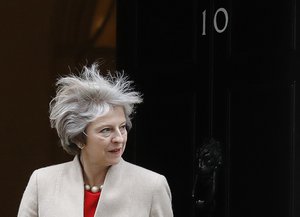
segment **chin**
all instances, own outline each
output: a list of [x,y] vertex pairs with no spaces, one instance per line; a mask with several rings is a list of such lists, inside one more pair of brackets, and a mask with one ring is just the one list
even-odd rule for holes
[[112,166],[117,164],[121,161],[121,157],[117,157],[119,158],[116,158],[112,160],[109,161],[109,165]]

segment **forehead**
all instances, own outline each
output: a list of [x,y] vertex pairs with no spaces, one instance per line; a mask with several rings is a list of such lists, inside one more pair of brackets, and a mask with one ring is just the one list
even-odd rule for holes
[[90,127],[100,127],[104,125],[118,125],[123,123],[126,122],[125,112],[124,111],[123,107],[119,106],[111,108],[105,115],[96,118],[90,125]]

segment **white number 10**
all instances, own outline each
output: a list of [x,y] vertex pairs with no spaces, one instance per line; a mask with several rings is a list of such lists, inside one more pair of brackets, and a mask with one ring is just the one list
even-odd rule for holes
[[[228,14],[225,8],[220,8],[215,12],[213,20],[214,26],[215,31],[219,33],[221,33],[225,31],[227,27],[228,23]],[[225,22],[223,28],[220,28],[217,23],[217,17],[220,12],[222,12],[223,13],[225,18]],[[206,35],[206,11],[205,9],[202,13],[203,22],[202,31],[202,35]]]

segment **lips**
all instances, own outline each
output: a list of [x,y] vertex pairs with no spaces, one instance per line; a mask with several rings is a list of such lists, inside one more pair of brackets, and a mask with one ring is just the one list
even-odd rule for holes
[[113,149],[108,152],[112,153],[119,153],[121,150],[121,148],[115,148],[117,149]]

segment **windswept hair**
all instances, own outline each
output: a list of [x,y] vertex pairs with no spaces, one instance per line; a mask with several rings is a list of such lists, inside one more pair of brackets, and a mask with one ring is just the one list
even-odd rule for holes
[[98,117],[105,115],[113,106],[123,106],[126,118],[127,128],[130,129],[132,125],[131,120],[131,115],[134,113],[135,105],[142,102],[142,97],[140,93],[134,90],[132,86],[133,81],[128,80],[128,77],[124,75],[124,73],[117,72],[113,74],[109,73],[105,76],[100,74],[97,63],[93,63],[90,67],[84,66],[78,76],[72,73],[67,76],[62,76],[58,79],[56,84],[57,88],[56,95],[50,102],[49,105],[50,119],[51,127],[56,129],[61,142],[62,147],[70,154],[75,155],[81,151],[77,146],[77,142],[85,142],[85,138],[83,134],[88,124],[92,122]]

